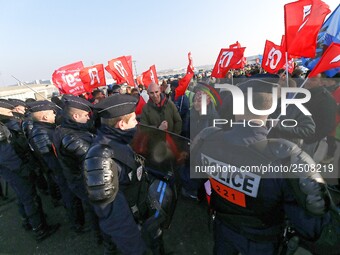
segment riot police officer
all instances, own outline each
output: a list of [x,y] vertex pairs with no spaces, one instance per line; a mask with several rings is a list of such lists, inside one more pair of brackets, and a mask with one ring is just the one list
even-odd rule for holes
[[[27,125],[30,121],[28,116],[26,114],[27,104],[23,101],[19,99],[9,98],[8,101],[15,107],[12,111],[14,118],[11,118],[6,124],[8,128],[18,136],[19,136],[23,144],[27,147],[29,147],[27,140],[28,136],[26,136],[25,132],[29,132],[29,125]],[[34,172],[32,172],[32,177],[34,178],[34,182],[40,193],[44,194],[48,194],[48,184],[43,173],[43,167],[40,163],[38,159],[34,154],[30,147],[30,150],[28,150],[30,160],[32,169],[34,169]]]
[[[133,137],[137,123],[135,114],[136,98],[128,95],[115,94],[103,100],[95,106],[101,119],[101,125],[97,131],[97,136],[86,155],[84,163],[86,182],[89,198],[94,205],[95,211],[99,219],[99,223],[102,231],[111,237],[118,249],[124,254],[143,254],[146,249],[145,243],[142,239],[141,234],[130,209],[131,201],[129,201],[133,195],[139,192],[138,178],[136,166],[132,151],[128,144]],[[124,185],[128,185],[129,183],[133,183],[137,189],[131,191],[132,195],[128,196],[124,195]]]
[[[335,220],[329,214],[329,198],[321,175],[312,171],[295,174],[278,170],[273,174],[267,174],[263,172],[264,166],[279,169],[283,166],[312,166],[313,160],[295,144],[282,139],[267,139],[268,131],[266,127],[267,115],[256,115],[245,105],[244,115],[236,115],[231,131],[225,131],[218,128],[209,128],[202,131],[193,142],[193,169],[208,169],[212,189],[211,204],[215,216],[214,229],[214,254],[276,254],[278,251],[285,215],[289,218],[299,234],[306,239],[332,243],[337,245],[336,234],[332,224]],[[260,110],[270,109],[272,102],[272,90],[275,85],[264,81],[254,79],[245,82],[239,86],[246,95],[250,87],[253,91],[253,108]],[[324,232],[332,234],[325,238]],[[329,236],[334,237],[335,241],[330,240]],[[252,171],[248,169],[261,169]]]
[[37,241],[41,241],[55,232],[59,227],[59,225],[48,225],[46,221],[42,206],[40,197],[37,194],[31,177],[33,173],[35,165],[30,154],[30,150],[24,136],[20,132],[20,128],[17,122],[14,118],[11,111],[15,107],[10,102],[4,99],[0,99],[0,171],[0,176],[8,182],[16,193],[18,199],[19,211],[24,220],[24,225],[27,229],[31,227],[35,233]]
[[99,232],[98,220],[93,209],[92,205],[90,205],[85,185],[82,163],[85,157],[87,151],[95,137],[94,133],[90,132],[93,128],[93,121],[91,117],[93,105],[86,100],[72,95],[64,95],[63,98],[64,105],[62,122],[61,125],[56,128],[53,139],[53,143],[55,147],[58,159],[62,167],[63,173],[67,181],[68,186],[73,193],[82,201],[86,215],[86,218],[95,232]]
[[45,164],[47,169],[52,172],[52,177],[59,187],[63,202],[66,209],[71,224],[71,228],[76,232],[82,232],[82,219],[78,217],[81,215],[74,206],[78,199],[69,189],[64,174],[63,176],[62,168],[54,152],[53,143],[53,135],[56,127],[55,122],[55,113],[56,105],[53,103],[46,100],[44,101],[37,101],[29,104],[29,108],[33,121],[33,127],[29,136],[29,143]]

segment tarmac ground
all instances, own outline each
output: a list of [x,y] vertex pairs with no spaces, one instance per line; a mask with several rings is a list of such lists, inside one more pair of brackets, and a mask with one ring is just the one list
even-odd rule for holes
[[[9,189],[9,198],[3,202],[0,198],[0,255],[8,254],[25,255],[36,254],[57,255],[61,254],[80,255],[85,255],[89,254],[94,255],[98,254],[102,255],[104,249],[103,245],[97,245],[91,231],[81,234],[77,234],[71,230],[67,219],[66,212],[62,206],[54,208],[49,196],[41,195],[43,203],[44,210],[47,215],[47,221],[51,224],[60,223],[61,225],[58,231],[48,238],[38,243],[35,240],[32,231],[26,231],[22,228],[20,216],[17,209],[16,199],[11,189]],[[197,202],[180,197],[178,200],[172,223],[169,229],[164,231],[164,241],[166,254],[192,254],[203,255],[212,254],[213,241],[212,236],[212,232],[208,227],[208,219],[207,206],[202,202]]]

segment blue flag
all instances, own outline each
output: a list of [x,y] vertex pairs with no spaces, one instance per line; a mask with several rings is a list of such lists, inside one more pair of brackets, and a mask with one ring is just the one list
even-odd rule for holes
[[[324,23],[321,28],[317,39],[316,58],[301,58],[302,65],[309,69],[313,69],[320,59],[322,55],[330,44],[333,42],[340,43],[340,3],[338,6]],[[333,77],[336,73],[340,72],[340,68],[337,68],[326,71],[325,72],[328,77]]]

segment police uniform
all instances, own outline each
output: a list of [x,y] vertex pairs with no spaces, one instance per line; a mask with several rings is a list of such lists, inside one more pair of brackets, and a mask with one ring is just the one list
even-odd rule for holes
[[[14,107],[21,106],[25,108],[25,109],[27,108],[27,104],[23,101],[19,99],[9,98],[8,100]],[[24,118],[24,114],[23,113],[13,112],[13,115],[17,118],[21,120],[25,119]]]
[[[132,156],[132,152],[128,145],[130,139],[132,138],[134,129],[124,131],[120,129],[112,127],[102,124],[97,131],[97,136],[86,155],[84,163],[86,183],[90,201],[93,203],[96,213],[99,218],[99,223],[103,232],[111,237],[118,249],[124,254],[142,254],[146,249],[145,243],[142,239],[141,234],[131,212],[128,200],[124,194],[124,184],[137,180],[136,172],[132,172],[130,168],[135,168],[136,164]],[[136,104],[136,100],[133,96],[116,94],[102,100],[102,101],[94,106],[98,111],[98,116],[106,119],[110,119],[128,114],[134,112]]]
[[88,130],[92,129],[93,123],[92,119],[90,119],[85,123],[79,123],[72,119],[66,112],[71,108],[73,108],[85,111],[91,114],[93,105],[86,100],[75,96],[66,95],[63,97],[64,105],[64,114],[62,122],[55,130],[53,140],[59,162],[62,166],[63,173],[70,189],[78,198],[82,200],[83,204],[89,223],[95,231],[99,231],[98,221],[92,206],[89,202],[85,185],[82,163],[89,148],[95,137],[95,135]]
[[[52,234],[58,229],[59,225],[53,225],[49,226],[46,221],[42,207],[40,198],[37,194],[35,188],[31,179],[32,171],[34,171],[34,163],[31,159],[28,145],[24,138],[20,133],[20,128],[16,120],[8,116],[0,115],[1,122],[0,123],[0,176],[6,180],[11,186],[17,195],[20,215],[25,219],[27,218],[36,235],[36,240],[40,241]],[[0,108],[8,109],[12,109],[15,107],[8,101],[0,98]],[[6,126],[3,122],[4,122],[8,125]]]
[[[193,156],[196,160],[194,165],[201,166],[224,166],[225,171],[216,172],[211,174],[210,182],[212,187],[211,206],[215,213],[214,236],[215,241],[214,254],[277,254],[281,234],[283,230],[284,218],[286,214],[300,234],[307,239],[315,240],[319,237],[325,227],[330,224],[330,215],[327,211],[327,196],[323,184],[316,181],[323,178],[317,173],[308,173],[297,175],[287,175],[282,171],[270,176],[256,172],[239,171],[245,167],[268,166],[278,167],[283,166],[310,165],[315,162],[296,145],[283,139],[273,140],[267,140],[268,131],[266,127],[262,127],[250,122],[252,126],[234,125],[230,131],[226,131],[216,128],[210,128],[203,131],[199,134],[193,143]],[[255,80],[246,82],[240,86],[245,92],[248,87],[254,88],[255,92],[267,93],[272,90],[266,82]]]
[[[83,225],[81,221],[79,222],[77,208],[74,208],[74,204],[78,200],[68,187],[66,179],[62,172],[62,168],[54,152],[53,143],[53,136],[56,126],[54,123],[51,123],[39,121],[33,121],[33,127],[29,136],[29,143],[32,147],[34,151],[38,154],[42,161],[51,172],[52,177],[59,187],[63,202],[67,212],[72,227],[76,232],[78,228],[82,228],[78,225]],[[55,104],[48,101],[37,101],[29,104],[29,111],[32,113],[49,110],[56,110]]]
[[13,131],[16,135],[16,137],[20,137],[19,144],[23,144],[25,148],[29,147],[30,149],[25,153],[30,155],[24,157],[29,158],[32,169],[35,171],[31,173],[35,184],[41,193],[46,194],[48,193],[48,184],[43,173],[43,165],[39,161],[32,150],[27,141],[28,137],[27,135],[30,130],[33,126],[33,122],[27,113],[27,104],[23,100],[12,98],[7,99],[14,107],[21,106],[25,108],[25,113],[19,112],[13,112],[13,118],[6,124],[9,129]]

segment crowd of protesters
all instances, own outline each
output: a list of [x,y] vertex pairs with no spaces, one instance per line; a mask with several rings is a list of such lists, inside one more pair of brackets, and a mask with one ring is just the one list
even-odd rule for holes
[[[97,105],[105,104],[103,111],[109,107],[107,98],[118,98],[117,95],[129,95],[135,99],[136,119],[142,124],[180,135],[192,140],[205,128],[213,126],[216,119],[233,119],[231,93],[215,88],[215,84],[229,84],[237,86],[250,79],[267,79],[281,87],[298,87],[302,85],[311,92],[311,100],[304,105],[313,115],[307,116],[303,114],[293,105],[289,105],[286,116],[281,116],[279,107],[271,116],[272,119],[296,119],[297,125],[293,127],[286,127],[280,122],[270,129],[268,137],[286,139],[295,143],[313,158],[322,139],[327,139],[328,150],[323,161],[324,164],[334,163],[334,170],[338,172],[340,157],[340,115],[339,111],[340,97],[340,83],[338,77],[328,78],[322,74],[317,77],[306,81],[306,75],[298,66],[288,78],[285,70],[280,70],[277,75],[269,75],[264,73],[259,65],[247,65],[243,70],[231,70],[224,79],[216,79],[209,76],[208,72],[197,73],[190,83],[185,94],[175,97],[176,89],[179,85],[178,79],[172,78],[160,80],[159,84],[152,83],[147,86],[140,85],[135,88],[118,84],[111,85],[77,97],[65,95],[52,97],[51,102],[27,99],[26,102],[16,99],[0,99],[1,144],[0,177],[11,185],[16,192],[23,229],[34,231],[37,241],[43,240],[58,230],[59,224],[52,225],[47,222],[39,194],[49,194],[54,206],[64,205],[67,213],[71,230],[77,233],[85,232],[85,226],[90,225],[97,242],[104,241],[106,254],[114,254],[116,248],[124,250],[118,240],[116,244],[111,242],[117,240],[104,231],[99,219],[102,208],[92,206],[84,178],[83,162],[87,151],[95,139],[102,124],[95,110]],[[183,197],[196,201],[206,199],[202,183],[190,178],[190,166],[188,158],[176,170],[180,172],[180,192]],[[202,96],[207,98],[207,113],[202,115]],[[165,254],[163,249],[151,249],[154,254]],[[0,197],[5,198],[4,190],[0,188]],[[140,248],[137,253],[144,252],[146,248]],[[145,245],[137,237],[140,246]],[[226,125],[223,129],[232,129]],[[300,96],[292,94],[288,97]]]

